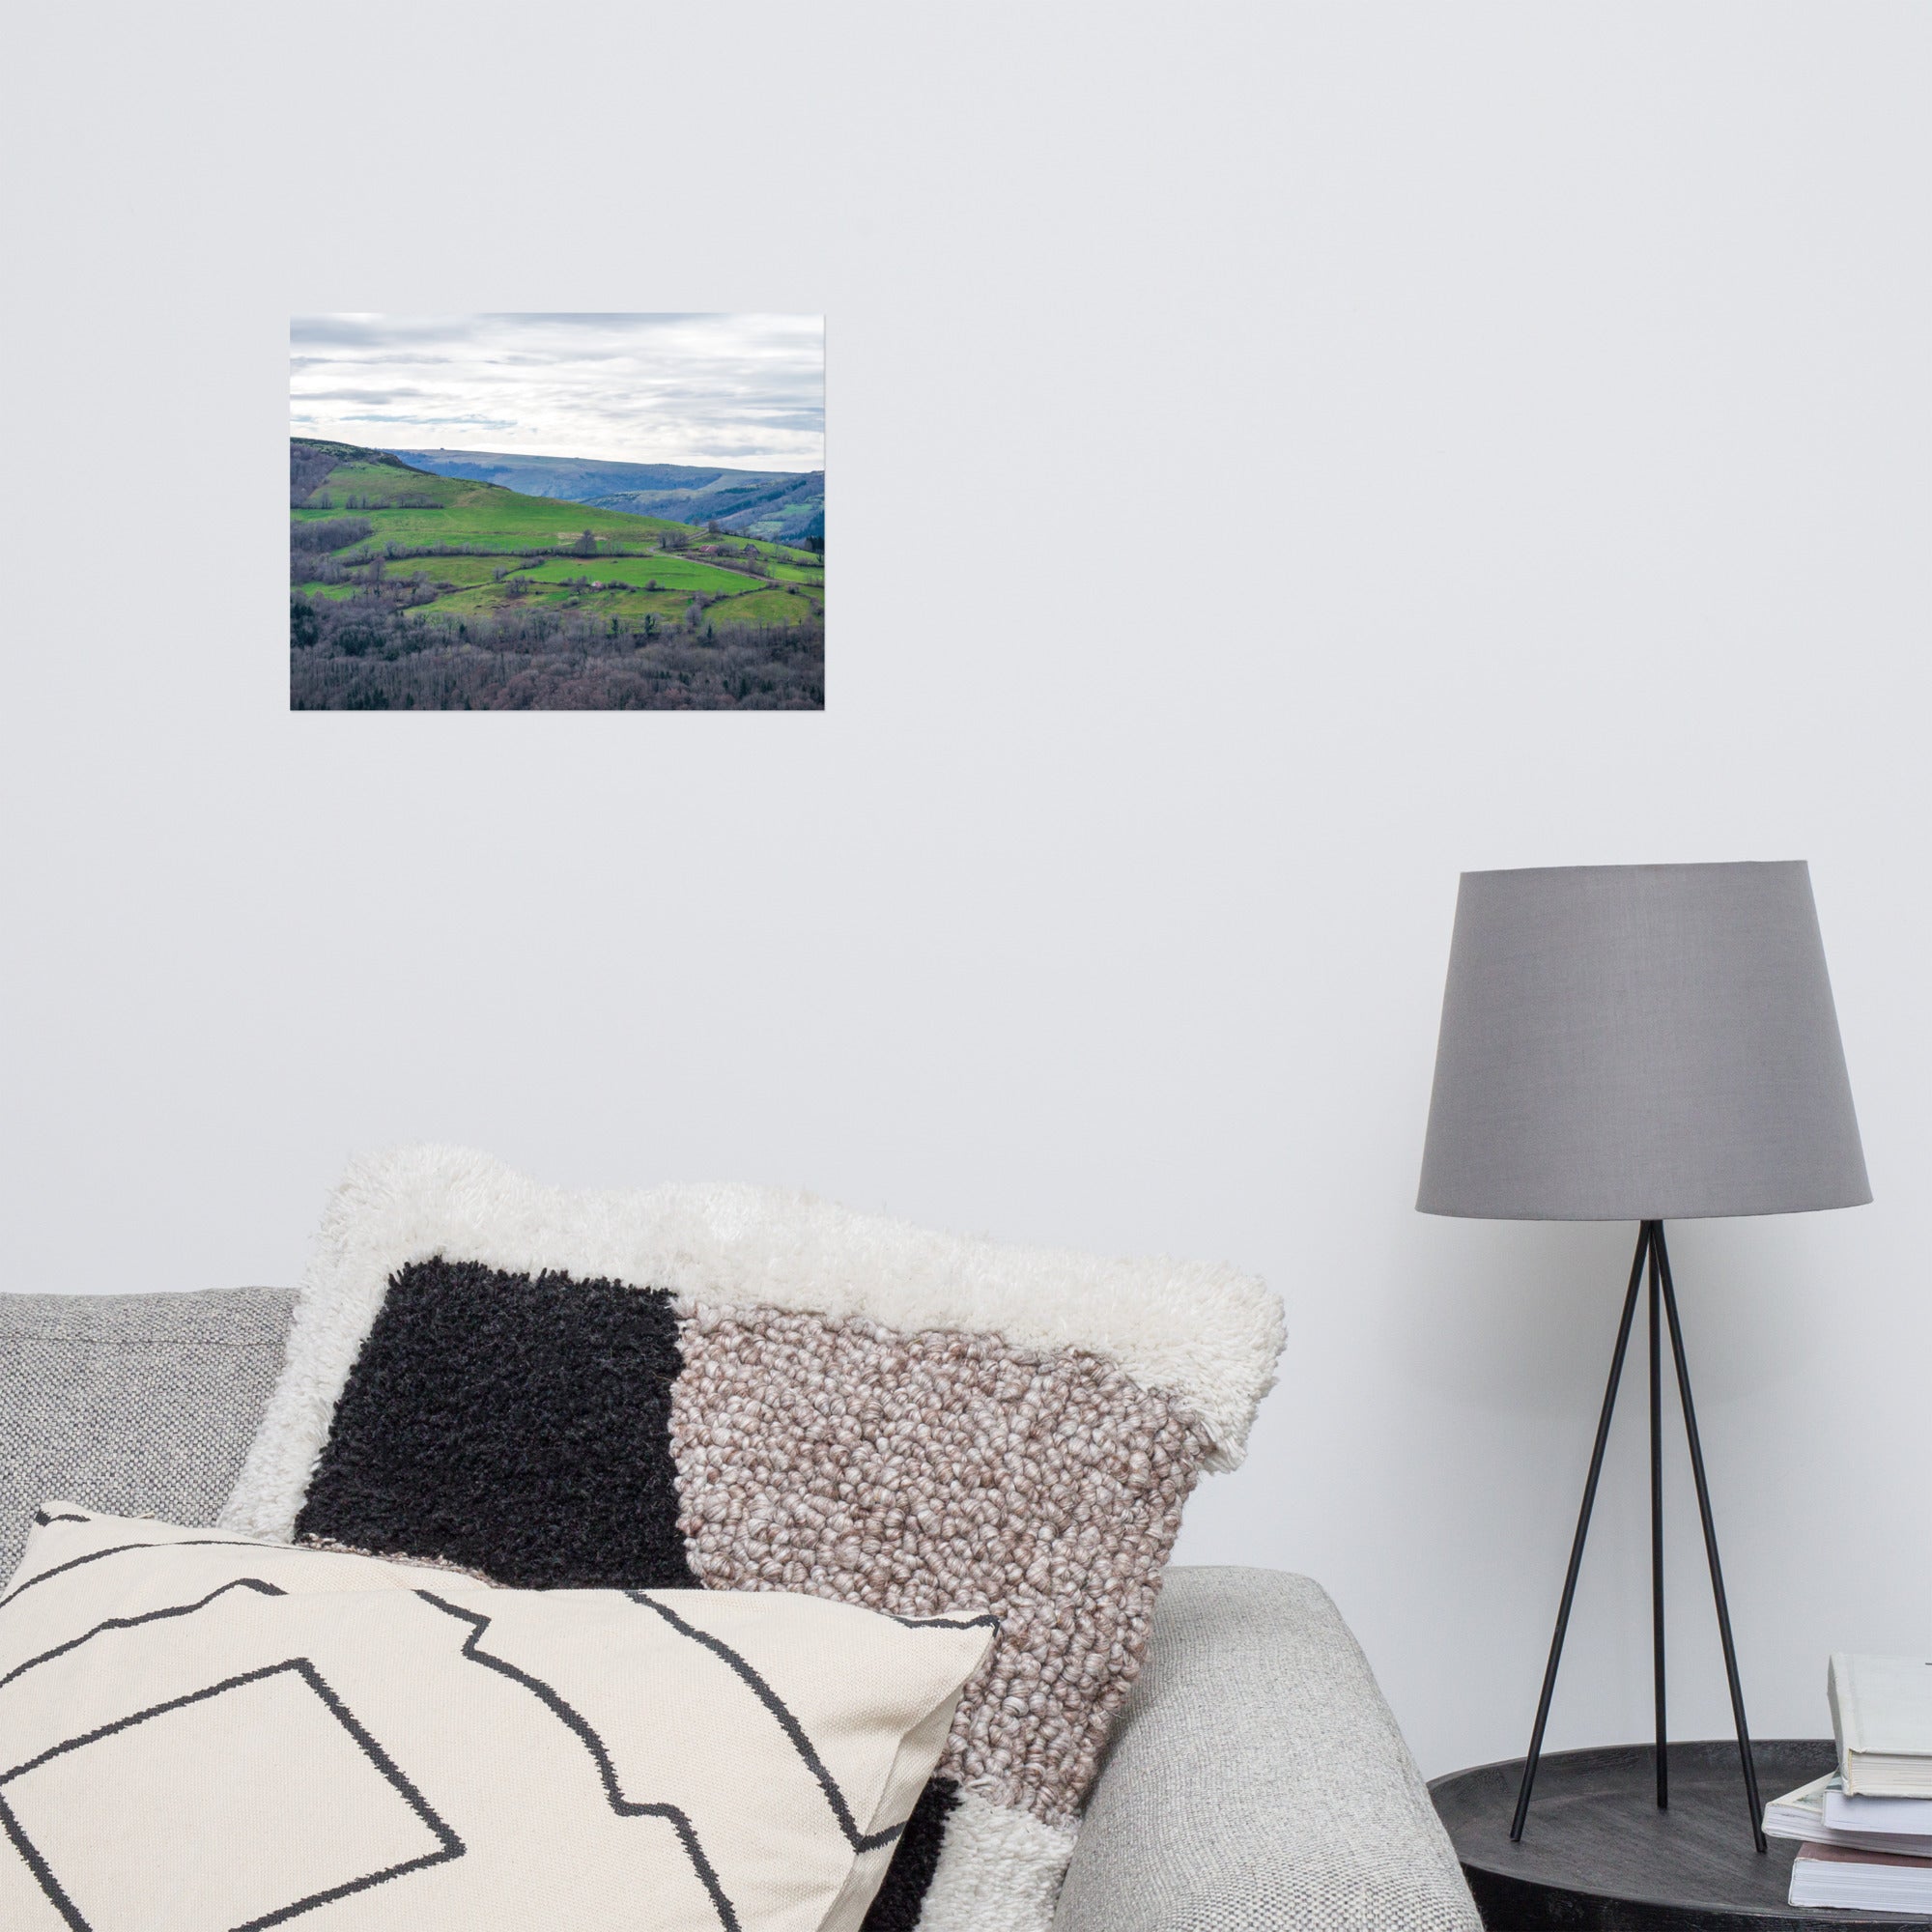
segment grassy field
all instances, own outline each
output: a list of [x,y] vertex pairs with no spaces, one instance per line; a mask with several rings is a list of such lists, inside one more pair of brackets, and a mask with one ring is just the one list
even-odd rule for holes
[[[621,631],[639,627],[648,614],[666,631],[685,626],[690,608],[687,594],[669,591],[646,592],[622,586],[578,593],[559,583],[543,594],[521,601],[522,608],[572,613],[599,623],[614,620]],[[787,587],[766,587],[705,606],[700,622],[720,630],[808,625],[817,618],[817,605],[805,592]],[[496,588],[479,586],[441,595],[419,611],[431,620],[461,621],[493,615],[507,607]],[[327,596],[333,588],[326,585],[309,594]],[[347,589],[335,588],[335,595],[348,594]]]
[[816,613],[820,606],[804,592],[781,588],[765,588],[713,607],[705,615],[720,626],[780,626],[801,623]]
[[386,573],[392,578],[403,579],[421,574],[433,584],[445,584],[458,588],[493,583],[497,572],[516,567],[516,558],[483,556],[433,556],[405,558],[385,565]]
[[[665,520],[525,496],[493,484],[430,474],[349,446],[303,444],[304,449],[336,449],[341,458],[291,515],[297,525],[352,518],[369,529],[326,554],[305,554],[294,586],[303,595],[334,602],[411,589],[411,615],[451,626],[507,611],[542,607],[633,625],[648,614],[666,626],[697,622],[737,628],[815,624],[823,618],[824,559],[807,549],[734,535],[723,537]],[[750,551],[770,570],[767,578],[730,567]],[[476,554],[411,555],[407,552],[458,545]],[[579,554],[575,548],[587,528],[596,540],[595,554]],[[580,580],[595,580],[598,590],[576,588]]]
[[[662,520],[520,496],[492,484],[428,475],[389,464],[347,461],[330,471],[306,504],[291,511],[296,520],[310,521],[340,515],[365,516],[376,525],[377,540],[411,545],[488,543],[513,553],[521,546],[548,548],[574,542],[586,527],[601,540],[600,548],[652,550],[668,534],[690,536],[690,527]],[[436,507],[391,507],[398,497],[434,500]]]
[[822,570],[823,556],[808,550],[801,550],[762,539],[755,540],[730,535],[720,540],[726,554],[737,555],[749,548],[767,561],[799,565],[813,571]]
[[661,589],[703,592],[719,596],[731,596],[758,588],[764,580],[679,555],[662,554],[647,557],[553,559],[525,573],[535,582],[555,582],[585,577],[608,583],[621,583],[639,590],[654,581]]

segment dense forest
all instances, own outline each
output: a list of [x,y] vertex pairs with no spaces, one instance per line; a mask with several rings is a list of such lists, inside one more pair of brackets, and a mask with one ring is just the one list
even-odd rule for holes
[[429,475],[384,453],[348,445],[291,440],[291,707],[297,709],[823,709],[823,536],[793,546],[654,518],[528,497],[483,482]]

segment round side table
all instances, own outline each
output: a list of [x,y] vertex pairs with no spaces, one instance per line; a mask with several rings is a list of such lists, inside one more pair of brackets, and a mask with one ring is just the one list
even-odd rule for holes
[[[1774,1838],[1762,1857],[1751,1846],[1736,1745],[1726,1741],[1673,1744],[1668,1747],[1670,1808],[1655,1806],[1652,1746],[1617,1747],[1543,1755],[1522,1841],[1513,1844],[1507,1836],[1522,1765],[1520,1759],[1456,1773],[1434,1780],[1430,1788],[1488,1928],[1504,1932],[1766,1932],[1772,1927],[1880,1926],[1932,1932],[1932,1917],[1799,1909],[1786,1902],[1795,1843]],[[1832,1741],[1755,1741],[1754,1755],[1759,1786],[1767,1802],[1821,1776],[1835,1763]]]

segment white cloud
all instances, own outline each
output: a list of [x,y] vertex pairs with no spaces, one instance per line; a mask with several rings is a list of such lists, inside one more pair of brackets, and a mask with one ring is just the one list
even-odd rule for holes
[[627,461],[729,465],[754,469],[807,470],[824,467],[823,319],[795,315],[602,314],[415,317],[355,314],[296,318],[291,325],[291,416],[300,432],[353,442],[425,447],[445,446]]

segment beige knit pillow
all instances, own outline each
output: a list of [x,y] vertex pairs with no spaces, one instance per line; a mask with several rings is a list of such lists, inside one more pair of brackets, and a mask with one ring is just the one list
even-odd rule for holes
[[249,1932],[298,1919],[319,1932],[849,1932],[861,1922],[993,1632],[987,1617],[910,1622],[803,1596],[699,1591],[504,1590],[457,1573],[105,1516],[57,1502],[43,1510],[0,1615],[0,1924],[16,1932]]
[[854,1213],[808,1196],[749,1186],[676,1186],[607,1194],[544,1186],[474,1152],[427,1146],[357,1160],[332,1200],[291,1328],[286,1365],[221,1522],[235,1531],[457,1565],[509,1585],[786,1590],[915,1618],[970,1608],[999,1617],[999,1639],[961,1699],[930,1787],[914,1812],[865,1932],[1045,1932],[1111,1723],[1132,1686],[1184,1499],[1204,1470],[1235,1465],[1282,1345],[1281,1303],[1261,1282],[1219,1264],[997,1246]]

